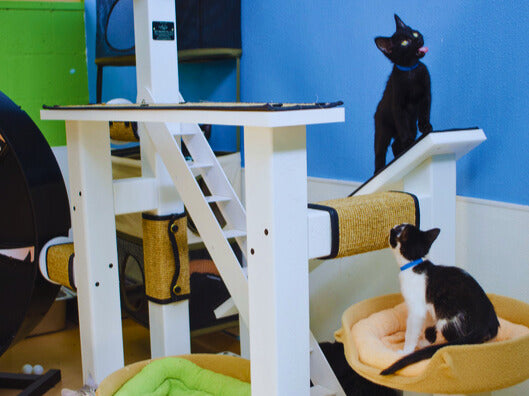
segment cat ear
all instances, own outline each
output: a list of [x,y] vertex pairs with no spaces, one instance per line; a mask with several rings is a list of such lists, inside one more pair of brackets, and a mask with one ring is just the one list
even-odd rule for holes
[[396,24],[396,30],[403,29],[405,29],[407,27],[400,18],[397,14],[394,14],[394,16]]
[[385,54],[389,54],[391,53],[392,49],[391,41],[389,37],[375,37],[375,42],[379,50],[380,50]]
[[428,240],[430,243],[431,244],[433,243],[440,233],[440,229],[438,228],[434,228],[427,231],[426,232],[426,236]]

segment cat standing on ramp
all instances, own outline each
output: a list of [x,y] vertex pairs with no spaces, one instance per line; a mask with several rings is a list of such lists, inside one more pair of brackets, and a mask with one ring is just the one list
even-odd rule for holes
[[[500,325],[492,304],[487,296],[476,280],[463,270],[457,267],[436,265],[425,258],[433,242],[441,231],[437,227],[425,232],[410,224],[402,224],[391,229],[389,241],[390,246],[401,270],[399,276],[401,291],[408,310],[404,348],[402,352],[408,354],[380,373],[382,375],[389,375],[413,363],[430,358],[438,350],[449,345],[476,344],[485,342],[496,337]],[[448,342],[429,346],[415,351],[428,312],[434,320],[434,325],[426,328],[424,334],[428,343],[435,343],[438,330]]]
[[395,13],[396,31],[391,37],[375,37],[375,43],[382,52],[394,65],[381,100],[378,105],[375,115],[375,174],[385,167],[387,149],[393,139],[392,150],[395,157],[396,157],[410,147],[415,140],[417,133],[417,124],[421,133],[427,133],[432,131],[430,120],[431,94],[430,89],[430,76],[426,66],[420,60],[428,50],[424,45],[423,37],[421,33],[404,24]]

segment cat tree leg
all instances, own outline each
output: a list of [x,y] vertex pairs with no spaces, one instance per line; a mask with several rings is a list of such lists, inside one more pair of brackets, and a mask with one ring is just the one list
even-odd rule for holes
[[[135,40],[136,45],[137,103],[145,102],[176,103],[180,101],[176,37],[175,4],[174,0],[134,0],[134,18]],[[152,358],[190,353],[189,301],[187,300],[166,304],[160,304],[149,302],[149,309],[151,352]],[[180,213],[184,211],[184,206],[163,163],[154,148],[152,143],[140,123],[139,130],[141,144],[142,172],[142,177],[155,177],[158,191],[158,203],[155,211],[157,215]],[[153,21],[162,21],[175,27],[173,40],[151,40]],[[176,133],[181,127],[177,124],[165,124]]]
[[290,395],[308,395],[310,383],[309,340],[309,308],[308,249],[306,135],[304,126],[287,127],[244,127],[246,162],[246,204],[247,216],[250,324],[251,370],[252,396]]
[[247,359],[250,359],[250,348],[249,329],[245,322],[243,320],[239,320],[239,330],[240,352],[240,356]]
[[[190,353],[189,301],[186,299],[181,301],[165,304],[158,304],[149,300],[149,313],[151,356],[153,358]],[[155,211],[157,215],[180,213],[184,212],[184,206],[160,157],[155,151],[148,134],[144,133],[141,124],[139,130],[141,142],[142,173],[144,177],[155,177],[158,191],[157,198],[157,207]]]
[[417,195],[420,203],[420,227],[424,230],[436,227],[440,228],[441,232],[430,252],[430,258],[439,264],[455,265],[455,252],[456,188],[456,158],[454,153],[433,156],[423,162],[403,179],[404,190]]
[[83,379],[85,384],[91,381],[99,383],[108,375],[124,366],[118,268],[114,213],[112,176],[108,122],[87,122],[67,121],[66,125],[69,171],[69,181],[72,225],[75,248],[75,262],[74,271],[77,288]]

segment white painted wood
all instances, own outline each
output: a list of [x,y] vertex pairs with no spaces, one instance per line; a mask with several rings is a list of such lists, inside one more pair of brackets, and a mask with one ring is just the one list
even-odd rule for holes
[[[137,88],[137,103],[153,103],[155,99],[160,102],[173,102],[178,100],[179,90],[175,11],[175,3],[171,0],[133,0],[134,18]],[[161,304],[149,303],[151,350],[152,358],[156,357],[181,354],[190,352],[188,301],[181,301],[168,304]],[[139,123],[139,129],[142,157],[142,175],[156,178],[158,195],[155,213],[159,215],[183,212],[183,204],[171,181],[168,173],[149,139],[145,134],[143,125]],[[152,29],[153,21],[161,21],[173,23],[175,31],[174,40],[154,40]],[[174,132],[180,129],[178,124],[168,124],[167,128]]]
[[[247,249],[246,240],[246,215],[245,210],[238,196],[221,166],[217,157],[214,153],[204,135],[196,123],[192,124],[187,124],[181,125],[182,140],[186,146],[194,162],[209,164],[201,169],[200,174],[211,192],[217,195],[226,197],[225,204],[218,206],[227,224],[225,228],[233,230],[239,230],[239,236],[231,231],[231,237],[234,237],[243,255],[241,264],[244,268],[246,264],[246,253]],[[225,232],[226,237],[230,237],[230,231]],[[180,101],[184,101],[183,97],[179,96]],[[208,202],[215,202],[209,198]]]
[[[137,103],[144,101],[151,103],[149,97],[153,97],[160,103],[177,102],[177,95],[179,91],[177,47],[176,37],[175,4],[173,0],[134,0],[133,4],[134,10],[134,19],[137,89]],[[174,24],[175,34],[174,40],[153,40],[152,21],[172,22]],[[126,121],[127,120],[113,117],[114,120]],[[145,121],[138,118],[137,121]],[[163,121],[170,121],[162,118]]]
[[[73,244],[73,238],[70,231],[70,235],[67,237],[61,236],[53,238],[45,243],[42,248],[39,254],[39,268],[42,275],[46,280],[52,283],[60,285],[61,283],[55,281],[50,278],[48,273],[47,256],[48,249],[53,246],[58,245],[69,244]],[[25,255],[15,255],[11,254],[10,257],[18,258],[20,260],[24,260],[27,255],[27,249],[17,249],[14,251],[21,251],[21,253],[25,253]],[[0,251],[0,253],[5,254],[4,251]],[[33,252],[30,253],[33,254]]]
[[157,182],[155,178],[137,177],[139,178],[130,178],[114,180],[113,184],[114,196],[114,201],[115,215],[153,210],[157,208],[158,198],[158,191],[156,187]]
[[[529,206],[467,197],[458,197],[456,205],[457,225],[456,230],[456,251],[457,263],[471,273],[478,281],[485,291],[508,296],[529,303],[529,289],[526,284],[529,277],[529,267],[528,263],[529,251]],[[520,389],[519,394],[529,394],[529,381],[526,381],[524,391]]]
[[330,216],[327,211],[308,209],[308,238],[309,258],[327,257],[331,253],[332,235],[331,233]]
[[229,298],[223,303],[214,310],[215,316],[218,320],[219,319],[238,314],[238,310],[232,298]]
[[[188,302],[184,300],[168,304],[149,303],[151,354],[152,358],[190,353],[190,332],[188,308]],[[141,144],[140,148],[141,152],[142,173],[143,177],[156,179],[155,189],[157,196],[155,214],[160,215],[184,212],[184,205],[174,186],[170,176],[145,129],[144,124],[139,124],[138,132],[140,136]],[[166,326],[170,327],[171,331],[167,330]]]
[[[187,180],[181,185],[187,187],[195,185],[195,189],[190,193],[189,200],[195,208],[196,216],[192,214],[194,219],[197,218],[196,223],[200,223],[202,218],[208,218],[207,212],[210,211],[206,201],[202,197],[203,207],[199,199],[193,199],[201,197],[201,193],[196,185],[192,172],[190,172],[184,159],[179,157],[181,154],[179,150],[175,149],[167,149],[167,147],[172,147],[172,145],[176,147],[176,143],[171,135],[179,134],[179,129],[176,127],[168,128],[165,123],[164,124],[152,125],[152,129],[156,132],[147,134],[144,130],[143,126],[140,125],[139,131],[142,142],[142,174],[147,177],[152,177],[156,176],[160,181],[159,173],[164,171],[161,165],[160,156],[164,157],[164,162],[168,165],[170,170],[175,173],[172,177],[178,187],[178,180],[181,179]],[[226,246],[228,246],[222,232],[219,227],[216,231],[213,222],[217,223],[213,216],[210,212],[209,219],[204,220],[205,227],[201,228],[205,231],[202,234],[206,241],[210,241],[211,247],[215,247],[216,254],[230,255],[222,245],[222,240]],[[242,271],[235,259],[233,263],[237,263],[237,269],[233,275],[220,274],[226,279],[232,278],[236,280],[236,291],[230,290],[233,295],[238,295],[241,299],[248,294],[243,290],[248,287],[245,276],[237,273]],[[159,199],[162,203],[173,202],[175,198],[173,190],[169,188],[165,189],[159,183],[158,187],[159,191]],[[301,388],[301,394],[305,394],[308,389],[308,383],[309,369],[307,348],[304,348],[304,356],[306,356],[306,368],[299,377],[303,376],[305,379]],[[303,221],[306,229],[307,225],[306,192],[305,187],[305,199],[300,201],[296,201],[297,203],[304,202],[298,208],[303,215]],[[309,277],[306,270],[307,254],[307,242],[306,237],[300,237],[306,247],[300,250],[305,257],[304,264],[305,270],[301,272],[302,276]],[[284,387],[298,389],[297,385],[300,381],[290,385],[290,380],[283,375],[281,383],[281,390]],[[175,164],[181,163],[186,165],[185,167],[180,164],[175,168],[184,169],[189,173],[183,173],[183,177],[178,177],[173,169]],[[305,151],[303,151],[304,171],[304,175],[301,179],[302,183],[306,183],[306,166]],[[325,122],[326,117],[329,117],[329,113],[325,109],[316,111],[321,114],[326,114],[326,116],[320,118],[318,122]],[[307,301],[308,291],[305,295],[305,304],[307,307],[306,326],[304,326],[304,331],[308,332],[308,310]],[[310,116],[306,119],[310,122],[316,122],[314,118],[316,113],[312,111],[304,112]],[[290,148],[287,144],[290,138],[287,134],[286,137],[282,137],[283,141],[279,146],[286,145],[282,148]],[[284,132],[294,132],[299,130],[299,128],[276,128],[276,130],[281,130]],[[343,118],[343,114],[337,113],[331,115],[334,121],[340,121],[340,118]],[[290,343],[285,348],[281,348],[283,354],[287,354]],[[162,210],[169,209],[174,209],[174,207],[169,205],[163,206]],[[276,122],[284,117],[270,116]],[[238,304],[243,320],[245,317],[243,309],[240,309],[240,304]],[[295,295],[297,296],[293,299],[302,301],[304,297]],[[233,270],[235,266],[231,264],[226,267],[230,268],[228,272]],[[288,175],[280,175],[285,180],[289,180]],[[218,253],[217,246],[221,246],[222,253]],[[300,127],[304,137],[305,131],[304,127]],[[162,131],[161,134],[157,134],[156,128]],[[282,155],[278,155],[279,162],[282,163],[281,159]],[[299,118],[301,114],[292,114]],[[303,369],[303,365],[301,366],[296,362],[297,366]],[[151,141],[151,137],[157,143],[155,144]],[[205,235],[213,230],[213,234]],[[161,338],[164,338],[163,334],[160,330]],[[288,267],[282,270],[288,272]],[[306,235],[306,232],[302,232],[301,235]],[[295,249],[296,255],[299,249]],[[197,205],[192,202],[199,202]],[[262,388],[267,389],[268,385]],[[155,154],[156,150],[160,154]],[[172,156],[176,153],[176,158]],[[276,167],[276,172],[280,169]],[[299,231],[299,226],[295,228]],[[161,309],[158,305],[156,309]],[[195,118],[191,121],[197,121]],[[242,303],[244,309],[244,300]],[[149,94],[149,90],[145,90]],[[285,288],[283,286],[283,293]],[[301,348],[294,348],[297,350]]]
[[237,306],[243,320],[248,320],[248,286],[246,277],[237,259],[224,235],[224,231],[220,227],[209,205],[206,201],[192,173],[187,166],[186,162],[171,132],[161,123],[146,124],[148,135],[167,168],[174,184],[186,203],[187,208],[209,252],[229,290]]
[[244,321],[239,321],[239,331],[240,349],[240,353],[241,357],[251,360],[250,349],[250,342],[249,329],[246,325]]
[[81,122],[69,121],[66,125],[70,187],[70,200],[75,249],[75,262],[74,271],[77,287],[80,332],[82,356],[83,379],[85,383],[91,378],[98,384],[108,375],[124,366],[118,269],[113,200],[112,176],[108,122]]
[[[142,108],[127,110],[114,106],[107,106],[107,110],[94,109],[86,110],[77,110],[51,109],[41,110],[41,118],[52,120],[78,120],[93,121],[116,120],[129,121],[152,122],[199,123],[221,125],[246,126],[274,127],[344,122],[344,107],[321,109],[285,111],[232,111],[210,110],[166,110],[151,108]],[[153,96],[158,100],[158,96]]]
[[310,388],[310,396],[333,396],[337,393],[330,390],[319,385],[316,385]]
[[[191,130],[196,132],[195,134],[182,136],[182,140],[186,146],[193,159],[198,162],[211,164],[210,167],[202,169],[201,175],[206,183],[210,191],[216,196],[225,197],[225,202],[218,206],[223,216],[227,222],[226,228],[234,230],[246,231],[246,215],[245,210],[210,146],[197,124],[185,124],[181,126],[183,131]],[[246,255],[246,238],[238,237],[236,240],[245,258]],[[214,202],[212,198],[207,198],[209,202]],[[221,202],[218,198],[216,202]]]
[[[314,385],[324,388],[328,392],[323,394],[330,394],[340,396],[346,396],[346,395],[326,358],[317,341],[311,333],[310,338],[310,366],[311,380]],[[312,388],[311,390],[311,396],[312,394]]]
[[428,229],[436,227],[441,229],[440,235],[432,246],[429,255],[435,263],[447,265],[455,265],[456,206],[456,160],[454,153],[434,156],[420,165],[403,178],[404,190],[421,197],[420,202],[421,229]]
[[151,332],[155,329],[157,340],[153,340],[151,334],[151,354],[152,358],[168,356],[174,351],[176,355],[186,353],[190,353],[190,328],[188,324],[182,325],[183,318],[189,315],[189,300],[184,300],[176,303],[168,304],[157,304],[149,301],[149,322]]
[[455,154],[455,159],[458,159],[486,140],[485,135],[481,129],[475,129],[471,130],[466,130],[432,133],[429,134],[416,144],[404,155],[363,186],[355,195],[368,194],[386,189],[388,185],[398,182],[423,162],[434,156],[440,156],[444,154]]
[[246,160],[246,199],[249,255],[248,253],[250,316],[250,349],[252,360],[252,395],[307,395],[309,391],[310,366],[309,361],[309,336],[307,216],[306,151],[305,126],[287,128],[259,128],[245,127],[244,133]]

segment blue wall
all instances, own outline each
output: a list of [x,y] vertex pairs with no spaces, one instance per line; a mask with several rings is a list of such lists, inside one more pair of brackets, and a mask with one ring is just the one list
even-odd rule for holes
[[[391,35],[394,31],[393,13],[397,13],[409,25],[421,31],[430,50],[423,61],[429,68],[432,81],[432,125],[436,130],[477,126],[484,129],[489,140],[458,162],[458,194],[468,196],[529,205],[528,133],[529,117],[529,42],[526,38],[529,18],[529,2],[513,1],[416,0],[312,1],[301,2],[278,0],[258,1],[242,0],[242,27],[243,47],[241,88],[243,101],[268,101],[299,102],[344,100],[346,110],[346,123],[308,127],[308,155],[309,175],[314,176],[357,181],[366,180],[373,173],[373,115],[391,69],[389,61],[376,49],[373,38],[378,35]],[[235,68],[231,63],[184,65],[180,66],[180,81],[182,93],[187,100],[233,100],[235,89]],[[214,134],[213,146],[220,150],[233,149],[235,145],[234,130]],[[121,70],[114,86],[105,87],[105,97],[113,90],[133,90],[134,78],[125,77]],[[86,0],[87,14],[96,1]],[[87,36],[90,47],[90,28],[87,24]],[[95,87],[95,76],[91,75],[91,87]],[[131,79],[132,83],[122,82]]]

